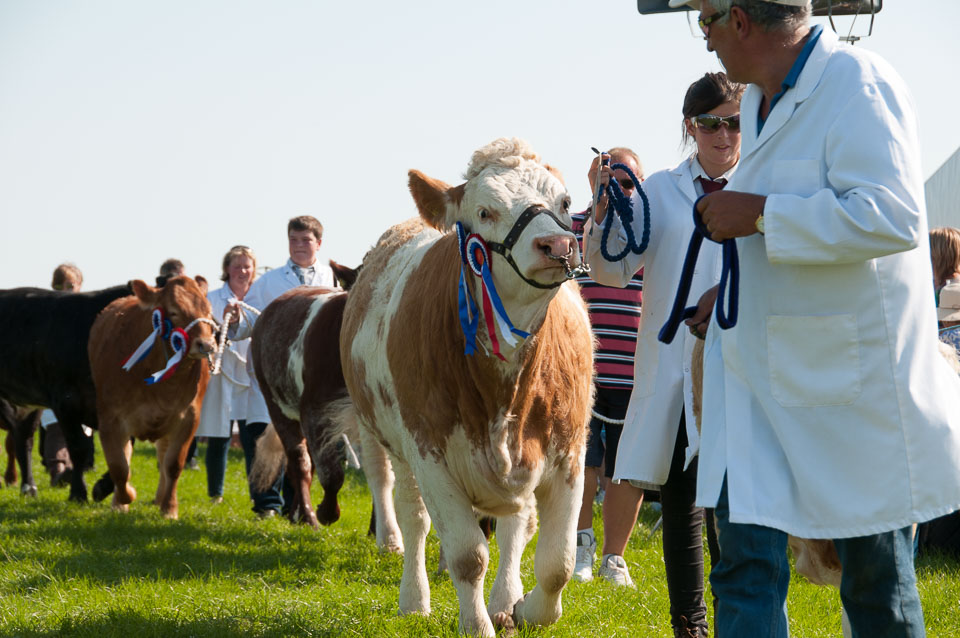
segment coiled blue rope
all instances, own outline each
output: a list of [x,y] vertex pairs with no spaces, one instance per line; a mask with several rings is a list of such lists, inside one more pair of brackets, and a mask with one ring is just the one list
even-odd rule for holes
[[[707,195],[703,195],[694,202],[693,210],[694,230],[686,253],[676,296],[669,316],[658,335],[659,341],[668,344],[672,342],[681,323],[695,314],[698,306],[685,307],[689,295],[697,259],[704,237],[713,241],[698,212],[697,203]],[[735,239],[726,239],[721,242],[722,250],[722,263],[716,308],[717,322],[721,329],[728,329],[736,325],[738,314],[739,282],[739,269],[738,256]],[[729,297],[726,296],[729,283]],[[726,309],[724,305],[725,297],[727,302]]]
[[[643,204],[643,224],[641,240],[638,245],[632,226],[632,222],[634,218],[633,206],[630,197],[626,196],[615,179],[611,179],[607,185],[608,201],[600,245],[602,255],[608,262],[621,261],[630,251],[638,255],[643,253],[648,246],[650,233],[650,210],[648,198],[642,188],[640,181],[626,164],[619,163],[611,166],[612,170],[622,169],[626,172],[635,185]],[[619,216],[626,235],[626,247],[617,255],[611,255],[608,248],[609,233],[612,226],[612,210],[616,211]],[[599,201],[603,186],[599,184],[595,201]]]

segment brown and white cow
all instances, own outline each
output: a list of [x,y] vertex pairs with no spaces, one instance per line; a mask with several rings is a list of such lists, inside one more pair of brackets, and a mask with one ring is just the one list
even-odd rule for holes
[[[581,264],[568,212],[570,199],[562,183],[520,139],[500,139],[474,153],[463,184],[453,187],[413,170],[408,183],[421,216],[391,228],[365,258],[362,271],[347,300],[340,343],[345,378],[360,429],[363,463],[376,507],[378,544],[405,553],[399,600],[400,613],[430,613],[424,546],[431,519],[436,527],[460,604],[460,631],[493,637],[495,624],[508,627],[515,622],[541,625],[555,622],[561,614],[561,592],[572,575],[575,557],[575,523],[582,491],[585,432],[592,402],[593,343],[585,307],[575,284],[565,282],[564,256],[575,266]],[[477,351],[465,356],[465,338],[459,317],[458,286],[462,265],[456,222],[483,238],[495,253],[489,261],[493,284],[513,325],[531,334],[511,344],[500,323],[491,319],[478,278],[466,269],[464,282],[478,308]],[[479,513],[496,516],[501,559],[488,606],[484,607],[483,583],[488,561],[487,544],[475,517]],[[539,512],[540,530],[535,559],[536,587],[524,597],[519,572],[520,555],[536,528],[534,504]],[[504,358],[494,356],[487,318]],[[391,464],[396,476],[396,512],[391,499]]]
[[[126,512],[137,493],[129,483],[130,473],[131,437],[155,441],[160,475],[155,501],[166,518],[178,518],[176,486],[184,464],[190,441],[198,426],[201,405],[209,378],[207,356],[216,348],[210,305],[206,297],[206,281],[202,278],[177,277],[167,281],[163,288],[154,288],[138,280],[131,283],[135,295],[116,300],[104,309],[92,327],[88,347],[95,388],[100,440],[114,486],[113,509]],[[154,329],[152,317],[157,308],[162,310],[163,323],[169,319],[169,327],[154,331],[151,350],[126,370],[122,366],[148,339]],[[182,334],[185,330],[188,339],[179,364],[174,365],[176,355],[169,334]],[[164,378],[151,384],[145,381],[163,369],[168,371]]]
[[[328,525],[338,520],[340,515],[337,494],[344,481],[342,454],[335,445],[328,445],[333,426],[327,408],[331,402],[345,397],[347,393],[340,362],[339,337],[347,293],[342,290],[323,287],[298,287],[280,296],[266,307],[254,327],[250,352],[259,386],[266,402],[275,434],[282,443],[281,447],[271,446],[274,435],[269,429],[258,441],[256,459],[251,472],[251,483],[262,489],[273,482],[282,462],[282,453],[286,454],[286,473],[294,487],[295,497],[290,512],[290,520],[307,522],[315,528],[320,524]],[[314,515],[310,501],[310,487],[315,465],[325,495]]]

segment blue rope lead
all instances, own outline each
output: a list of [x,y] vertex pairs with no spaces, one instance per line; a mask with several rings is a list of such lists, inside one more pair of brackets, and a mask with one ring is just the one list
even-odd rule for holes
[[[634,216],[632,202],[630,198],[625,195],[615,179],[611,179],[607,186],[608,200],[600,247],[602,256],[608,261],[614,262],[622,260],[630,251],[638,255],[645,251],[648,245],[650,232],[650,211],[649,202],[640,182],[629,167],[621,163],[611,165],[611,170],[623,169],[634,183],[643,203],[643,230],[640,244],[636,244],[636,239],[632,226]],[[626,235],[626,245],[621,253],[615,256],[611,255],[608,248],[609,233],[612,226],[612,213],[614,209],[619,216]],[[596,196],[598,202],[603,188],[600,184]]]
[[[693,218],[695,227],[685,257],[677,292],[669,317],[661,329],[658,336],[659,341],[668,344],[672,342],[681,323],[695,314],[698,306],[685,307],[689,294],[698,255],[704,238],[712,239],[698,212],[697,205],[704,195],[696,200],[693,207]],[[728,239],[720,242],[722,247],[722,264],[718,292],[718,301],[716,307],[717,322],[721,329],[728,329],[736,325],[738,314],[739,282],[739,269],[738,256],[735,239]],[[729,296],[726,295],[729,283]],[[724,302],[725,298],[727,303],[725,309]]]

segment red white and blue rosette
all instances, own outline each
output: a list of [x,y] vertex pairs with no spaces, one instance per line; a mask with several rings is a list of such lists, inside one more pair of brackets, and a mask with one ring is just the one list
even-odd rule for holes
[[174,354],[167,362],[166,367],[150,376],[145,379],[146,385],[152,385],[158,382],[165,380],[174,374],[182,360],[189,346],[190,338],[186,331],[178,327],[172,329],[169,338],[169,342]]
[[165,317],[165,313],[161,307],[156,307],[151,314],[152,325],[153,329],[151,333],[138,347],[122,364],[122,368],[127,371],[146,357],[152,349],[158,335],[161,339],[165,339],[172,327],[171,322]]
[[[490,251],[484,239],[477,233],[467,234],[459,221],[456,226],[462,261],[476,276],[481,278],[482,303],[485,322],[494,353],[501,361],[506,359],[501,353],[496,331],[497,324],[505,342],[512,346],[517,344],[514,334],[524,339],[530,334],[514,327],[507,314],[495,286],[490,268]],[[473,354],[475,348],[477,321],[477,309],[466,285],[463,268],[461,267],[459,299],[459,309],[461,322],[467,342],[466,354]]]

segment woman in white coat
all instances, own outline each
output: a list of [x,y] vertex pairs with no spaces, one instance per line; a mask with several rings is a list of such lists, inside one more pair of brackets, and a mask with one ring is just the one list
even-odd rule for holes
[[[207,437],[206,463],[208,494],[212,502],[218,503],[222,501],[227,460],[232,431],[232,422],[237,421],[242,425],[248,414],[250,398],[250,380],[246,364],[249,342],[249,338],[230,342],[223,355],[220,374],[211,377],[203,403],[200,422],[196,437]],[[223,258],[221,279],[225,282],[221,288],[207,293],[214,317],[223,317],[228,303],[231,299],[243,300],[253,281],[256,271],[256,259],[252,250],[245,246],[233,246]]]
[[[688,87],[682,107],[684,142],[694,141],[695,152],[676,167],[653,174],[641,185],[650,203],[650,231],[648,249],[641,255],[630,253],[620,261],[607,261],[601,251],[605,204],[601,200],[596,220],[587,223],[583,249],[592,269],[591,277],[602,284],[623,287],[640,267],[644,267],[644,300],[635,361],[635,382],[621,437],[614,480],[628,480],[635,485],[660,491],[663,519],[663,543],[672,623],[676,636],[707,636],[707,627],[704,597],[702,533],[703,510],[695,507],[699,438],[692,415],[692,390],[689,365],[695,337],[683,330],[670,344],[659,343],[657,336],[669,313],[678,284],[687,246],[694,228],[691,209],[698,196],[722,188],[739,161],[739,102],[744,86],[730,82],[723,73],[708,73]],[[719,280],[721,254],[718,243],[704,242],[694,276],[690,296],[694,300]],[[613,214],[607,254],[619,254],[625,245],[620,219]],[[634,235],[641,238],[643,219],[641,199],[634,195]],[[715,548],[712,522],[708,526],[708,539]]]

